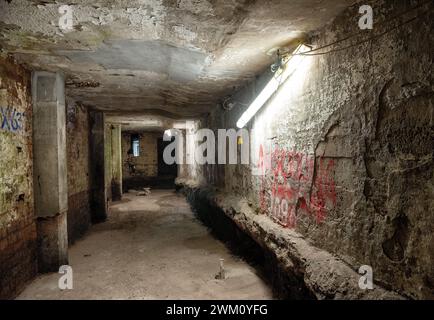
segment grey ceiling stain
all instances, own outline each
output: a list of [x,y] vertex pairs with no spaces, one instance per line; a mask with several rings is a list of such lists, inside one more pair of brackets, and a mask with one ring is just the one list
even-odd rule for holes
[[200,52],[174,46],[161,41],[120,40],[114,41],[105,41],[96,51],[56,51],[58,53],[66,56],[74,62],[79,63],[85,63],[89,61],[99,64],[106,69],[122,69],[148,71],[167,74],[170,80],[179,81],[191,81],[196,79],[200,74],[204,66],[207,55]]

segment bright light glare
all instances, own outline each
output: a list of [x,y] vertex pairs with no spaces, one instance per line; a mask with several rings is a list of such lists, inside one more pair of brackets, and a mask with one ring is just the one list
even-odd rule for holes
[[170,129],[168,129],[164,131],[164,136],[166,137],[170,137],[168,138],[172,137],[172,130]]
[[[288,78],[297,68],[297,67],[305,56],[299,55],[293,55],[286,63],[282,72],[276,73],[265,87],[248,108],[242,115],[236,124],[238,128],[243,128],[251,119],[257,112],[269,99],[277,90]],[[310,50],[310,48],[302,44],[297,47],[297,49],[292,53],[295,54],[306,52]]]

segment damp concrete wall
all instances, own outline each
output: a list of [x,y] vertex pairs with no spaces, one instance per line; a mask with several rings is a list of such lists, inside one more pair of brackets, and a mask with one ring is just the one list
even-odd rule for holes
[[36,230],[33,196],[32,149],[32,111],[30,81],[30,75],[27,71],[10,59],[0,57],[0,156],[0,299],[12,297],[22,290],[26,282],[37,274]]
[[89,114],[87,108],[73,101],[67,101],[66,122],[67,162],[68,196],[68,211],[67,215],[68,237],[69,243],[72,243],[83,235],[89,227],[91,219],[90,208],[90,174],[89,133]]
[[[274,223],[276,230],[294,232],[316,248],[322,249],[356,272],[362,264],[372,267],[375,285],[397,292],[408,298],[434,298],[434,241],[432,231],[434,227],[434,168],[433,160],[434,139],[434,75],[433,71],[434,15],[432,3],[401,15],[424,1],[377,1],[369,3],[374,7],[374,29],[361,32],[358,26],[358,6],[350,7],[325,28],[310,35],[307,41],[317,47],[342,39],[351,34],[360,34],[355,38],[317,52],[325,52],[340,47],[350,47],[344,50],[306,57],[299,63],[296,71],[280,88],[247,126],[250,131],[250,165],[235,165],[195,167],[210,184],[220,187],[219,191],[244,200],[255,213]],[[218,108],[202,125],[211,128],[236,128],[236,122],[245,109],[261,91],[271,76],[269,70],[232,96],[237,105],[230,112]],[[324,275],[316,274],[316,280],[308,279],[315,288],[331,284]],[[239,223],[247,232],[258,225],[247,217]],[[258,241],[267,243],[266,232],[250,232]],[[331,279],[339,279],[334,264],[329,263]],[[288,243],[279,249],[280,255],[292,245]],[[305,248],[296,253],[302,257],[310,252]],[[336,297],[336,289],[330,294],[317,296],[331,298]],[[385,35],[366,41],[369,36],[381,33]],[[345,296],[345,284],[340,283],[341,296]],[[191,173],[184,178],[196,180]]]

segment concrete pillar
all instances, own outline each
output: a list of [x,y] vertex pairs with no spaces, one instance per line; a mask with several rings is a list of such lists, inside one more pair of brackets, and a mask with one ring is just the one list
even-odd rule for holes
[[178,131],[180,135],[179,137],[182,151],[181,154],[181,159],[176,159],[178,160],[177,164],[177,177],[180,178],[186,178],[187,176],[187,168],[188,164],[186,164],[186,130],[184,129],[179,129]]
[[64,79],[60,73],[34,72],[32,76],[33,122],[33,159],[34,193],[35,211],[37,218],[38,250],[38,266],[40,272],[58,271],[60,265],[68,264],[67,216],[67,180],[66,147],[66,135]]
[[105,128],[104,139],[104,163],[105,168],[104,175],[104,184],[106,201],[107,207],[112,199],[112,188],[111,186],[113,169],[112,171],[112,143],[111,124],[106,123],[104,127]]
[[111,125],[111,149],[112,162],[111,166],[112,170],[112,178],[111,182],[112,194],[112,201],[118,201],[122,199],[122,161],[121,138],[121,125]]
[[104,126],[105,120],[103,112],[93,111],[90,114],[90,125],[91,129],[90,144],[90,168],[91,190],[91,219],[93,223],[104,221],[107,218],[108,208],[107,198],[105,184],[105,168],[106,166],[104,156],[105,128]]

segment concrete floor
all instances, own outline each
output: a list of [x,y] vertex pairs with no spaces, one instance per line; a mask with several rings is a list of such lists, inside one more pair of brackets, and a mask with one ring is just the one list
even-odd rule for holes
[[[206,228],[195,218],[184,197],[169,190],[153,190],[150,196],[137,196],[132,193],[125,194],[122,201],[113,203],[109,218],[106,222],[92,226],[86,236],[71,246],[69,251],[70,263],[73,269],[73,290],[62,290],[58,289],[58,280],[61,275],[57,273],[40,275],[22,292],[18,299],[272,299],[271,290],[256,273],[255,269],[239,258],[232,255],[224,244],[212,237]],[[227,278],[223,280],[216,280],[215,275],[219,272],[219,258],[225,259]]]

